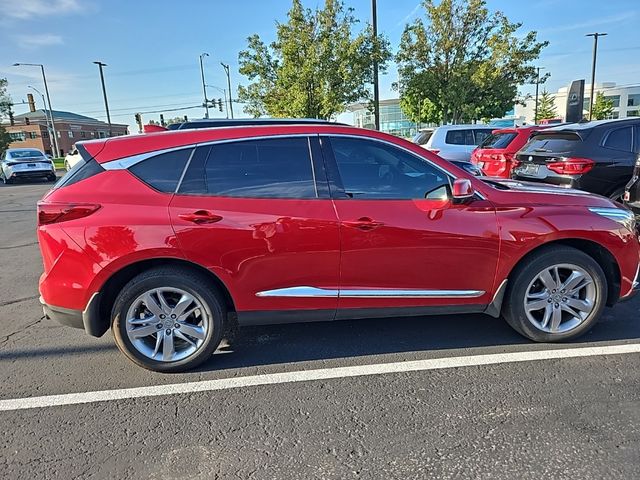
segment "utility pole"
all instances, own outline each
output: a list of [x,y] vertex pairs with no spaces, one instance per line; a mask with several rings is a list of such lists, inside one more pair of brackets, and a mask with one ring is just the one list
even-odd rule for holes
[[56,158],[60,156],[60,152],[58,144],[57,133],[55,128],[54,115],[51,105],[50,97],[43,64],[23,63],[14,63],[13,66],[37,66],[41,68],[45,90],[46,95],[49,109],[52,121],[53,139],[54,151],[54,155]]
[[599,36],[606,36],[608,33],[600,33],[596,32],[594,33],[586,34],[586,36],[593,36],[594,40],[592,66],[591,85],[590,92],[589,121],[593,120],[592,119],[592,113],[594,101],[595,76],[596,70],[596,64],[598,41]]
[[38,90],[32,86],[27,87],[33,90],[39,94],[42,100],[45,114],[45,118],[47,127],[47,131],[49,135],[49,141],[51,148],[53,154],[53,137],[52,139],[53,134],[51,126],[53,124],[53,120],[51,112],[47,108],[47,104],[45,100],[45,96]]
[[232,102],[232,94],[230,78],[230,68],[228,64],[224,64],[222,61],[221,64],[226,73],[228,86],[229,96],[229,108],[231,119],[233,119],[234,118]]
[[534,118],[534,124],[537,125],[538,123],[538,103],[539,91],[540,75],[540,70],[546,68],[544,67],[536,67],[537,76],[536,77],[536,86],[535,97]]
[[372,0],[372,29],[374,44],[373,78],[374,113],[374,121],[376,130],[380,130],[380,116],[379,93],[379,77],[377,55],[377,43],[378,39],[377,28],[377,0]]
[[109,137],[113,137],[112,127],[109,110],[106,90],[104,78],[103,73],[103,67],[108,65],[99,61],[94,61],[93,63],[99,66],[100,75],[103,94],[104,100],[107,119],[109,131]]
[[209,117],[209,106],[207,97],[205,80],[203,64],[203,57],[208,56],[210,55],[207,53],[203,53],[199,56],[200,62],[201,75],[202,81],[203,93],[204,97],[205,117],[207,120]]

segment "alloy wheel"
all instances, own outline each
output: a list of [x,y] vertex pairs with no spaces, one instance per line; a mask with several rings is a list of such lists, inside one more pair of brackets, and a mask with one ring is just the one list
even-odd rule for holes
[[189,357],[199,350],[204,343],[212,324],[208,314],[200,300],[193,295],[181,289],[167,287],[154,289],[147,291],[134,300],[128,310],[126,320],[126,330],[128,338],[137,351],[152,360],[164,362],[173,362]]
[[584,322],[595,309],[597,297],[597,290],[593,277],[585,270],[577,265],[569,264],[559,264],[546,268],[533,278],[527,289],[524,303],[524,307],[527,318],[536,328],[543,332],[556,334],[567,332],[576,328]]

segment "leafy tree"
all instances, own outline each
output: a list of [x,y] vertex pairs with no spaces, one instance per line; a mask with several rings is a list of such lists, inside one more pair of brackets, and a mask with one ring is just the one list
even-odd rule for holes
[[613,111],[613,99],[607,99],[601,91],[596,94],[595,100],[592,107],[592,113],[591,117],[595,120],[600,120],[604,119],[611,118]]
[[414,121],[423,121],[421,105],[427,98],[435,107],[435,111],[440,113],[440,121],[456,123],[484,118],[499,117],[512,108],[516,98],[518,85],[531,82],[535,77],[536,72],[532,62],[537,59],[548,42],[539,42],[535,31],[524,34],[516,33],[523,24],[510,22],[502,12],[489,12],[485,0],[423,0],[427,23],[420,18],[405,27],[396,59],[399,67],[399,89],[403,111]]
[[5,78],[0,78],[0,152],[2,152],[8,147],[11,142],[10,135],[2,125],[1,122],[5,120],[8,117],[12,107],[12,103],[11,99],[7,93],[7,87],[8,83]]
[[346,105],[358,101],[366,101],[370,98],[369,85],[373,75],[372,65],[376,59],[382,72],[391,56],[388,42],[384,37],[373,38],[371,29],[368,27],[358,33],[353,31],[358,21],[353,14],[353,9],[344,7],[342,0],[326,0],[322,9],[305,9],[300,0],[294,0],[286,23],[277,24],[275,41],[267,45],[256,35],[249,36],[247,48],[239,53],[240,73],[248,77],[250,85],[238,87],[238,98],[245,103],[244,111],[256,117],[266,115],[277,117],[303,117],[327,119],[345,110]]
[[[184,123],[184,117],[183,117],[178,116],[171,119],[165,119],[165,125],[167,126],[173,124],[180,123]],[[153,120],[149,120],[148,124],[153,125],[161,125],[159,121]]]
[[543,90],[538,100],[537,111],[537,115],[535,119],[535,123],[542,119],[546,119],[557,118],[558,114],[553,96],[545,90]]

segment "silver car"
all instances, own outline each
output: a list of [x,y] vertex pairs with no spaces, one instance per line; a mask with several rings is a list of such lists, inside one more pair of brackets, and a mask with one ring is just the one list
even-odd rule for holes
[[56,181],[56,174],[54,162],[46,157],[42,151],[32,148],[15,148],[6,150],[3,154],[0,160],[0,176],[5,184],[11,183],[18,179],[45,179],[51,181]]

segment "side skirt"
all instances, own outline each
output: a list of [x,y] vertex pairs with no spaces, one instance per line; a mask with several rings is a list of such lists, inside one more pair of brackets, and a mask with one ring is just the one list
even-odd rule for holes
[[314,322],[325,321],[404,317],[465,314],[476,313],[484,313],[489,306],[485,304],[473,304],[471,305],[439,306],[415,307],[347,309],[336,310],[294,310],[272,311],[245,311],[237,313],[238,325],[243,326]]

